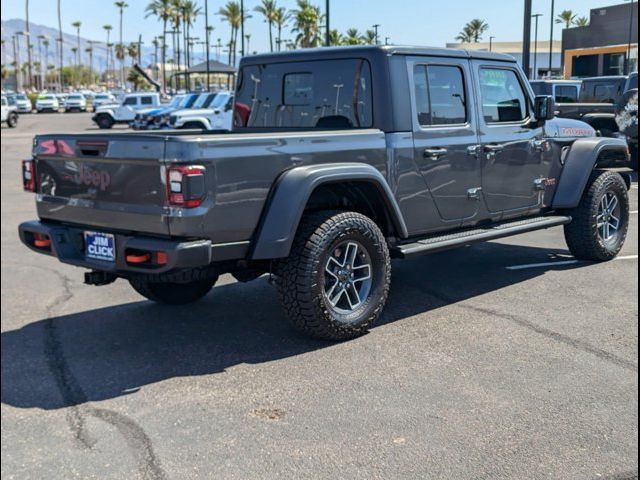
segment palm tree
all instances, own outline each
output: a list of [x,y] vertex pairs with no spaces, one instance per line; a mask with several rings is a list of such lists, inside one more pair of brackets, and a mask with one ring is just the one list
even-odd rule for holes
[[343,41],[343,45],[359,45],[363,43],[363,38],[359,31],[355,28],[351,28],[346,31],[346,35]]
[[368,45],[375,45],[377,40],[377,35],[375,30],[368,29],[370,30],[366,30],[365,34],[363,36],[363,42]]
[[62,71],[64,63],[63,56],[63,35],[62,30],[61,7],[61,0],[57,0],[57,7],[58,29],[58,37],[59,59],[59,86],[60,92],[63,88],[62,77]]
[[132,42],[127,46],[126,47],[126,54],[130,57],[132,66],[135,62],[138,56],[139,50],[139,46],[137,42]]
[[565,24],[565,29],[571,28],[572,24],[573,24],[576,17],[576,15],[570,10],[565,10],[558,14],[558,15],[555,21],[555,23],[560,24]]
[[[46,36],[42,42],[43,47],[44,45],[44,52],[45,50],[44,57],[44,61],[45,69],[47,69],[51,66],[48,64],[49,58],[49,48],[50,44],[49,40]],[[45,70],[45,83],[47,80],[47,74]]]
[[331,46],[337,46],[344,45],[345,40],[342,34],[336,29],[332,29],[330,32],[330,42]]
[[185,46],[186,54],[185,52],[186,63],[188,67],[190,67],[191,61],[191,56],[189,52],[189,43],[190,34],[190,30],[197,18],[202,12],[201,6],[198,6],[196,2],[192,0],[184,0],[182,4],[182,9],[183,21],[185,29]]
[[277,28],[277,36],[276,43],[279,52],[281,50],[282,38],[282,30],[287,24],[291,17],[290,13],[283,7],[278,7],[274,13],[273,22]]
[[[121,0],[122,1],[117,1],[113,4],[119,9],[119,44],[123,46],[123,17],[124,9],[130,6],[126,2]],[[124,56],[120,61],[120,74],[121,86],[124,86],[125,81],[124,76]]]
[[180,37],[180,27],[182,23],[182,12],[181,8],[182,4],[182,0],[172,0],[172,6],[170,16],[170,20],[172,25],[174,42],[174,53],[177,57],[175,62],[177,66],[178,70],[180,70],[181,60]]
[[110,60],[111,60],[110,35],[113,28],[112,25],[107,24],[102,27],[105,30],[106,34],[107,57],[106,62],[106,69],[104,70],[108,71],[111,65]]
[[237,37],[242,21],[242,14],[240,4],[236,1],[230,1],[218,11],[218,15],[222,17],[225,21],[229,23],[231,28],[231,32],[229,46],[229,65],[235,65],[236,59],[236,53]]
[[89,73],[90,83],[93,83],[93,78],[94,80],[93,73],[93,48],[90,43],[90,46],[84,49],[86,50],[84,50],[89,56]]
[[80,64],[81,56],[81,52],[80,29],[82,24],[80,21],[76,21],[71,24],[75,29],[76,27],[77,35],[77,55],[76,62],[79,66]]
[[270,51],[273,52],[274,50],[273,31],[273,27],[275,22],[278,9],[276,2],[276,0],[262,0],[262,4],[254,8],[254,11],[261,14],[264,18],[264,20],[268,25],[269,31],[269,35]]
[[[71,76],[72,84],[76,89],[77,85],[77,82],[78,64],[76,63],[73,68],[71,72]],[[71,50],[73,54],[72,61],[76,61],[77,62],[77,58],[78,48],[76,47],[72,47]]]
[[297,9],[293,10],[294,26],[292,32],[297,33],[296,42],[301,48],[310,48],[318,46],[320,42],[320,24],[324,17],[321,12],[319,7],[311,4],[310,0],[297,0]]
[[590,21],[589,17],[583,16],[584,17],[579,17],[574,20],[573,23],[576,27],[584,27],[589,26],[590,22]]
[[26,33],[27,51],[27,60],[28,72],[27,76],[28,80],[28,85],[31,86],[32,80],[32,68],[31,64],[32,62],[30,44],[31,39],[30,34],[29,8],[29,0],[25,0],[25,14],[26,25],[25,29]]
[[115,56],[118,61],[122,64],[123,64],[125,60],[129,53],[128,47],[124,44],[122,43],[118,43],[116,44],[115,45]]
[[489,29],[489,25],[485,21],[481,19],[473,19],[464,26],[462,31],[458,35],[455,39],[465,43],[479,43],[482,38],[482,35]]
[[166,90],[166,45],[167,25],[171,17],[172,9],[173,7],[172,0],[152,0],[147,6],[145,10],[145,18],[154,15],[163,22],[162,46],[161,50],[162,60],[162,70],[163,86]]

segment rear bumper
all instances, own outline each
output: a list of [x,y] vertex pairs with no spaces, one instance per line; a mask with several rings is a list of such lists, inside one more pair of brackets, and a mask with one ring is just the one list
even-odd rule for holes
[[[213,250],[211,241],[207,240],[184,241],[159,239],[145,236],[134,236],[115,233],[116,262],[108,262],[90,259],[86,258],[84,251],[84,231],[89,230],[96,230],[90,227],[84,228],[48,223],[37,221],[29,221],[19,225],[19,235],[22,242],[33,251],[58,258],[61,262],[90,269],[125,275],[129,273],[159,274],[176,270],[196,268],[210,265],[213,261]],[[166,263],[159,265],[152,262],[145,264],[128,264],[126,257],[130,252],[166,252]],[[46,235],[51,241],[48,247],[36,247],[34,234]]]

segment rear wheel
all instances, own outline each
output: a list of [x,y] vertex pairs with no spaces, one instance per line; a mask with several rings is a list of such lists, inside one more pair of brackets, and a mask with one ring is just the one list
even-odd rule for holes
[[159,303],[173,305],[181,305],[194,302],[206,296],[212,288],[218,278],[210,279],[185,283],[159,283],[136,279],[130,279],[129,282],[136,292],[150,300]]
[[355,212],[320,212],[303,217],[289,257],[278,263],[276,270],[276,282],[281,303],[294,327],[312,337],[331,340],[344,340],[354,338],[367,332],[379,317],[386,303],[390,284],[390,258],[385,238],[376,224],[367,217]]
[[106,114],[101,114],[96,118],[96,122],[99,128],[102,129],[111,129],[114,123],[113,119],[108,115]]
[[629,223],[629,202],[627,188],[623,179],[617,172],[597,170],[592,173],[580,203],[570,214],[573,219],[571,223],[565,226],[565,237],[571,253],[578,259],[593,261],[606,261],[615,258],[623,247],[627,235]]
[[19,115],[14,112],[10,112],[7,118],[7,126],[10,128],[14,128],[17,126],[18,122],[18,116]]

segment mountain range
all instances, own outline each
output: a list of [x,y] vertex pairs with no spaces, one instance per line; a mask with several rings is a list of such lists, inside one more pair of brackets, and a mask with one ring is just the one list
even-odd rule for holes
[[[40,57],[38,49],[38,36],[42,35],[48,38],[49,43],[47,64],[58,65],[57,41],[59,34],[56,28],[40,25],[29,22],[32,48],[32,62],[39,61]],[[98,71],[104,71],[106,67],[106,32],[102,30],[95,32],[91,32],[91,38],[80,36],[80,47],[82,54],[82,63],[89,64],[89,58],[84,49],[90,47],[90,41],[99,43],[94,43],[93,61],[94,69]],[[11,64],[14,60],[13,36],[18,32],[25,32],[26,22],[21,19],[1,20],[2,56],[2,64]],[[70,65],[75,57],[71,49],[78,46],[78,40],[76,34],[63,31],[63,56],[65,65]],[[25,63],[27,59],[27,45],[24,36],[17,35],[18,43],[17,55],[21,63]],[[153,64],[154,47],[142,45],[142,66]],[[111,33],[111,42],[117,42],[117,32],[115,28]],[[194,63],[201,62],[201,55],[195,54]],[[46,48],[41,45],[42,57],[46,56]],[[171,53],[168,48],[167,55]]]

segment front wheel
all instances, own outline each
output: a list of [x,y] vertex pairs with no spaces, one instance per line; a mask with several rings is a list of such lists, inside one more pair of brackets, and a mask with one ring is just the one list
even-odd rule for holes
[[7,126],[10,128],[14,128],[17,126],[18,122],[18,115],[15,113],[11,113],[8,115],[7,122]]
[[385,238],[376,224],[366,216],[353,212],[334,212],[316,212],[304,217],[298,230],[289,257],[279,262],[276,267],[276,282],[281,303],[294,327],[312,337],[330,340],[346,340],[365,334],[379,318],[386,303],[390,285],[390,258]]
[[592,261],[606,261],[614,259],[619,253],[625,242],[629,225],[629,201],[627,187],[623,179],[617,172],[597,170],[592,173],[580,203],[575,209],[569,212],[573,219],[571,223],[565,226],[565,237],[571,253],[578,259]]
[[136,292],[150,300],[159,303],[173,305],[182,305],[195,302],[208,294],[217,279],[209,279],[184,283],[159,283],[136,279],[130,279],[129,282]]
[[111,129],[114,123],[113,119],[108,115],[104,114],[101,114],[96,118],[96,122],[99,128],[102,129]]

